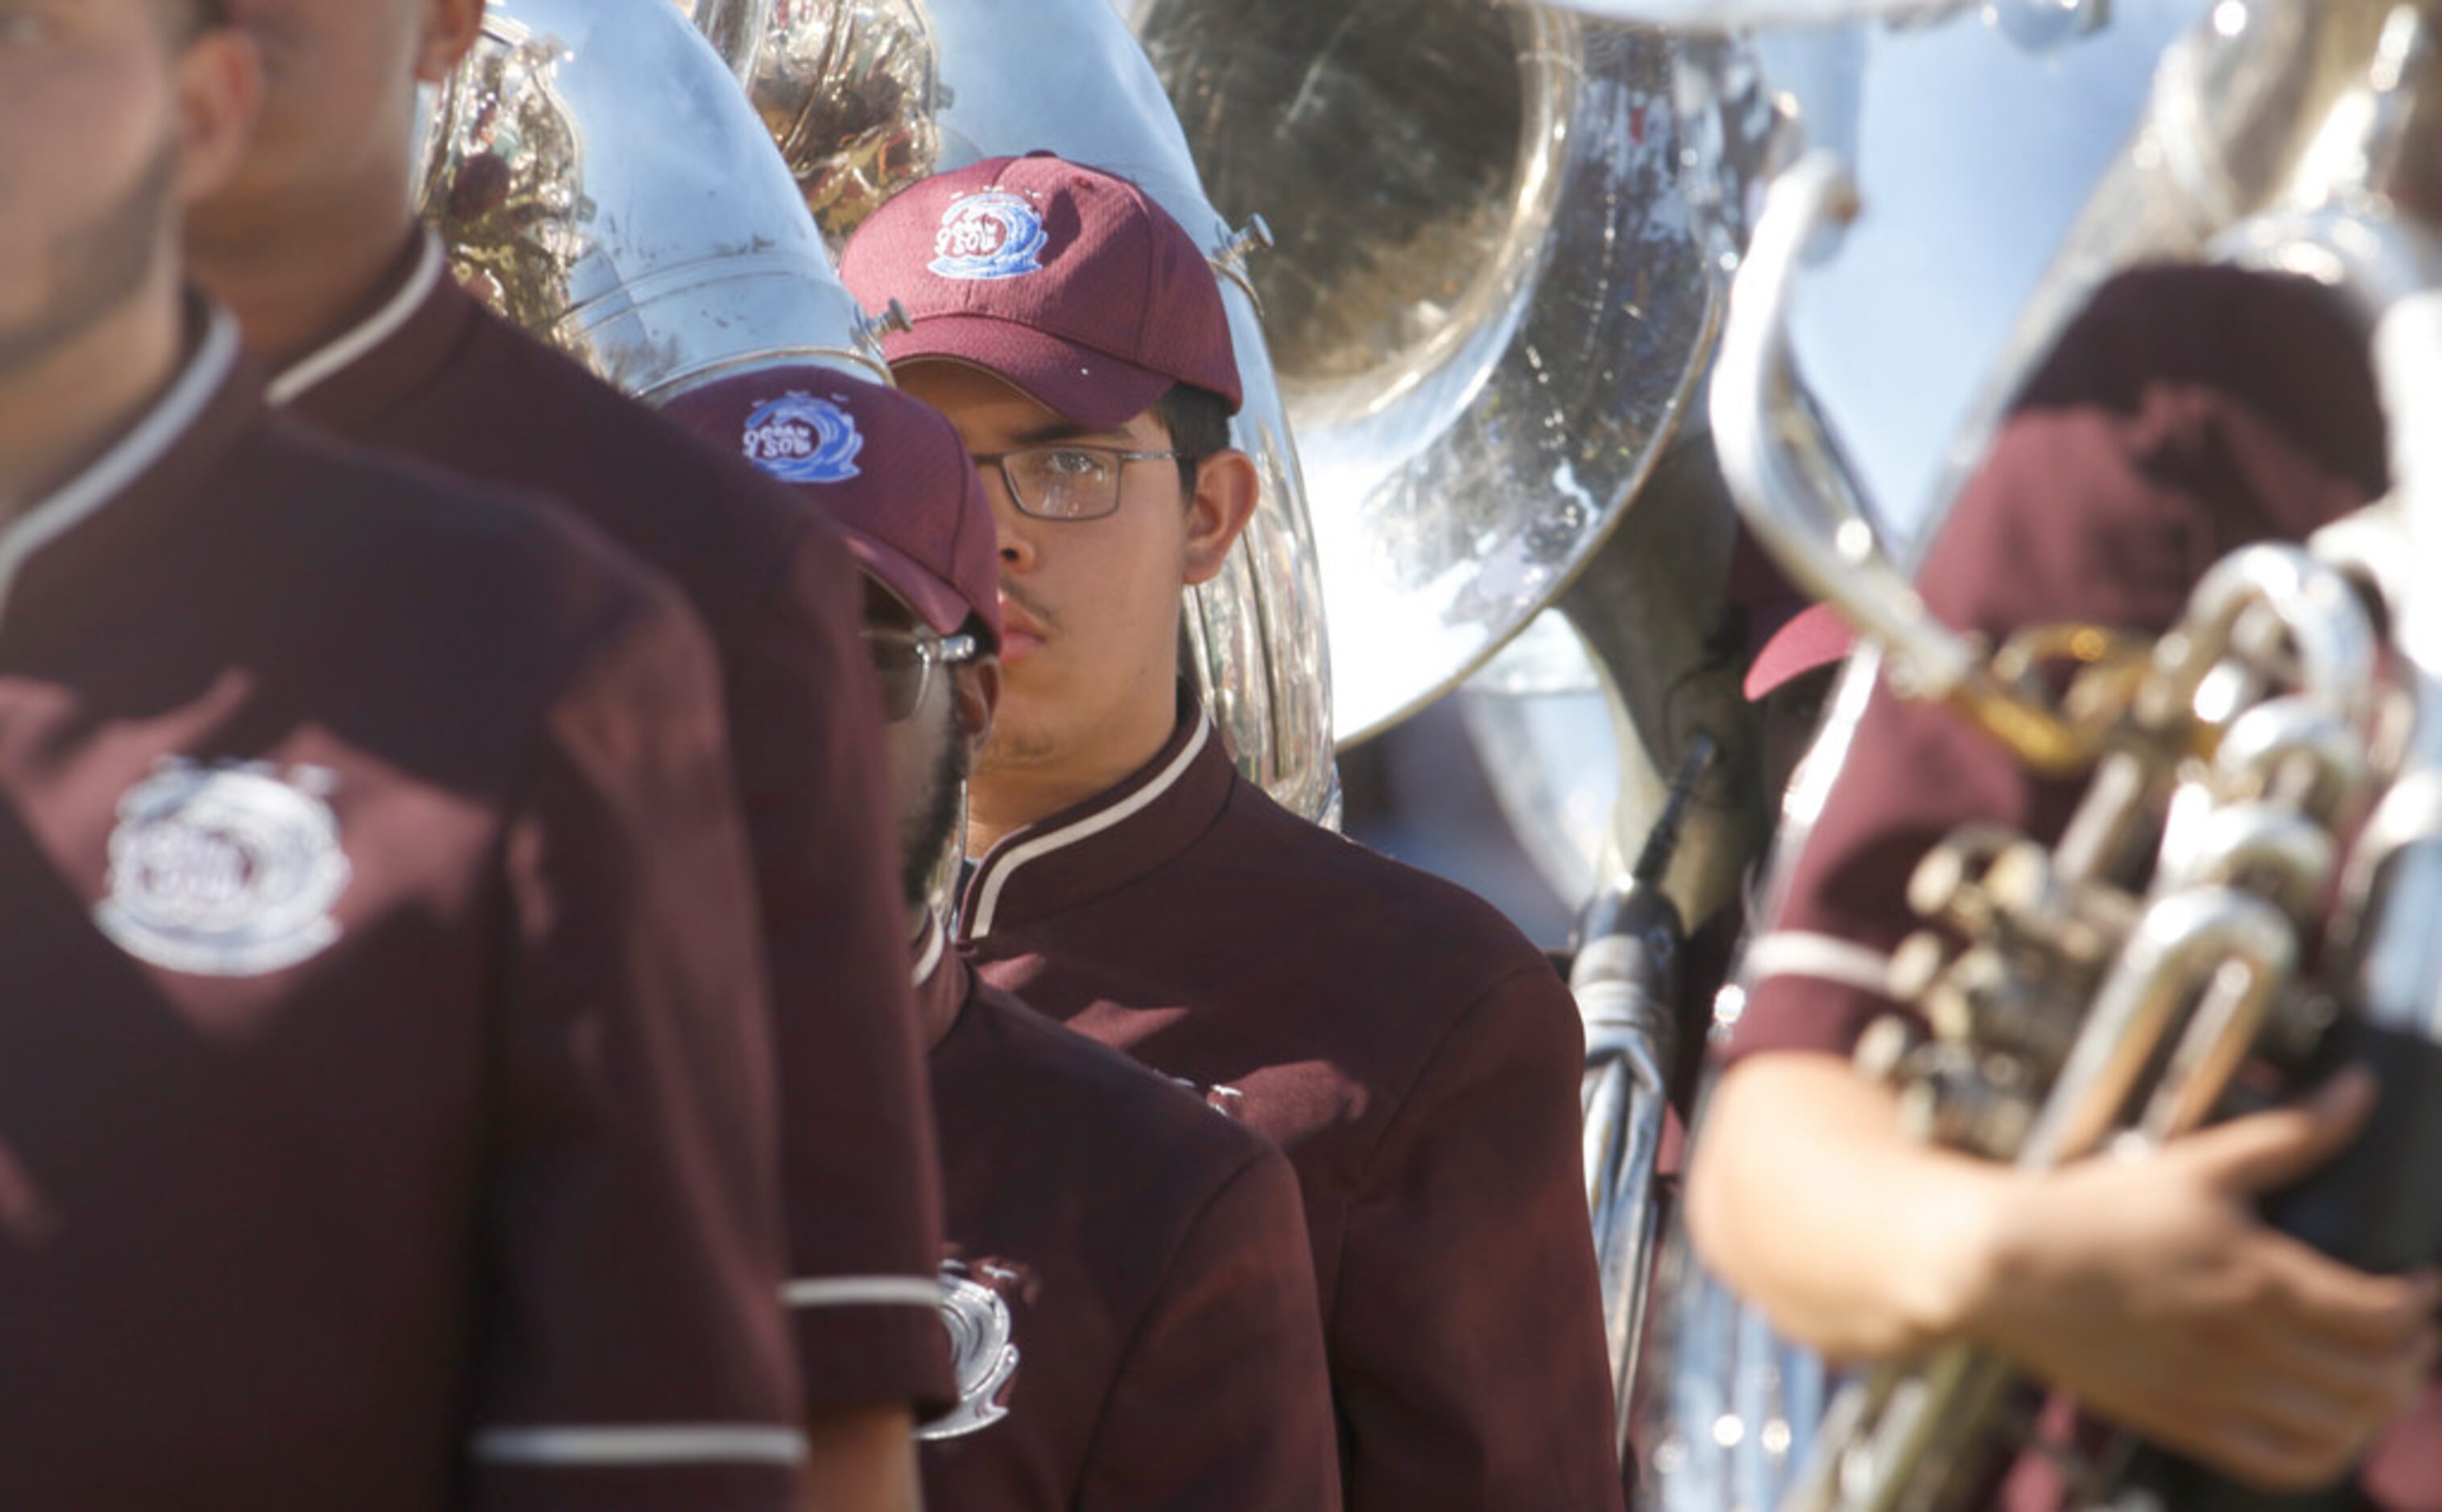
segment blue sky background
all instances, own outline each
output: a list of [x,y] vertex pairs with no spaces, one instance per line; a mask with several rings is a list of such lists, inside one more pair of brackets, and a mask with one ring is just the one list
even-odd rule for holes
[[1898,31],[1876,23],[1780,34],[1762,44],[1768,76],[1801,101],[1815,141],[1849,156],[1866,200],[1866,214],[1829,261],[1806,273],[1793,308],[1796,355],[1893,525],[1911,528],[1929,501],[1946,450],[1996,364],[2020,311],[2090,191],[2136,127],[2160,53],[2209,10],[2205,0],[2114,0],[2107,27],[2042,54],[2028,52],[1972,9],[1937,25]]

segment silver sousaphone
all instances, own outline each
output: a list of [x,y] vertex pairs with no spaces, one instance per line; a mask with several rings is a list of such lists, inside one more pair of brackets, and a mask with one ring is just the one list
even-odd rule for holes
[[565,350],[622,390],[652,403],[736,371],[784,361],[824,363],[870,380],[887,381],[871,319],[839,283],[826,245],[726,65],[666,0],[494,0],[476,48],[431,100],[420,195],[427,217],[443,232],[459,277],[498,311]]
[[[2044,277],[2018,289],[2025,309],[2014,331],[1977,355],[1987,373],[1947,461],[1924,458],[1919,474],[1939,480],[1912,543],[1922,550],[1965,467],[1980,453],[1999,406],[2099,281],[2139,259],[2202,256],[2236,220],[2261,210],[2282,178],[2325,151],[2331,178],[2363,180],[2377,164],[2354,155],[2350,131],[2314,132],[2327,57],[2361,58],[2369,7],[2221,3],[2193,37],[2167,55],[2150,102],[2125,150],[2102,166],[2100,189],[2056,240]],[[1744,304],[1771,314],[1737,319],[1713,402],[1742,502],[1812,584],[1860,614],[1915,684],[1939,687],[1956,658],[1953,638],[1922,615],[1898,566],[1869,546],[1871,487],[1846,467],[1820,423],[1841,397],[1824,385],[1824,349],[1806,350],[1804,321],[1822,270],[1800,260],[1798,241],[1782,234],[1758,262],[1759,288],[1740,288]],[[1680,1248],[1671,1255],[1681,1291],[1644,1441],[1653,1456],[1649,1498],[1679,1507],[1754,1507],[1778,1503],[1807,1448],[1813,1409],[1822,1398],[1819,1366],[1779,1342]],[[2347,282],[2361,271],[2336,250],[2362,244],[2365,221],[2260,222],[2221,242],[2219,253]],[[1891,1436],[1846,1426],[1824,1430],[1839,1452],[1836,1505],[1914,1504]],[[1853,674],[1790,817],[1801,829],[1829,786],[1874,669]],[[2130,35],[2102,41],[2143,62],[2159,52],[2159,27],[2183,19],[2144,4],[2082,8]],[[2388,938],[2399,956],[2415,957],[2396,1017],[2431,1014],[2433,953],[2403,928]],[[1861,167],[1868,226],[1904,198],[1867,157]],[[2085,38],[2089,28],[2004,28],[2004,35],[2046,48]],[[2432,322],[2409,366],[2430,409]],[[1990,137],[2024,116],[1997,110],[1974,126]],[[1885,90],[1871,100],[1876,114],[1904,118]],[[2412,847],[2431,859],[2431,812]],[[2126,89],[2114,89],[2109,109],[2125,118]],[[1793,333],[1808,379],[1789,366]],[[2352,213],[2371,202],[2340,198]],[[1842,256],[1858,250],[1853,229]]]
[[1588,21],[1544,7],[1433,0],[1119,0],[1170,93],[1208,186],[1226,215],[1267,217],[1280,246],[1251,266],[1310,484],[1333,634],[1339,738],[1354,742],[1435,700],[1491,656],[1576,578],[1636,497],[1688,410],[1716,317],[1715,291],[1679,194],[1670,45],[1658,32]]
[[[1997,4],[1972,15],[1959,6],[1728,1],[1700,8],[1712,29],[1800,20],[1798,30],[1686,39],[1680,49],[1679,102],[1692,167],[1688,193],[1723,264],[1736,266],[1764,186],[1806,146],[1830,147],[1853,163],[1883,212],[1808,263],[1807,321],[1797,335],[1812,378],[1803,403],[1835,416],[1862,460],[1851,527],[1903,546],[1939,514],[1959,435],[1988,422],[1990,394],[2037,348],[2018,315],[2137,117],[2155,55],[2201,6]],[[1784,1340],[1705,1270],[1679,1232],[1663,1248],[1634,1447],[1645,1458],[1644,1503],[1716,1512],[1776,1505],[1805,1454],[1828,1391],[1822,1363]],[[1828,781],[1867,684],[1852,683],[1810,769],[1810,792]],[[1692,7],[1631,3],[1581,9],[1682,23]],[[1733,987],[1717,1009],[1724,1027],[1743,1001]],[[1885,25],[1904,9],[1907,28]]]

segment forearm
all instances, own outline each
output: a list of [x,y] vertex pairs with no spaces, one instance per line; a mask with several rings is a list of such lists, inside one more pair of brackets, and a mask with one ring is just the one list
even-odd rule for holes
[[1989,1291],[1994,1244],[2013,1174],[1908,1139],[1899,1127],[1895,1096],[1832,1055],[1761,1054],[1736,1065],[1718,1088],[1696,1146],[1687,1196],[1693,1234],[1709,1264],[1792,1337],[1837,1357],[1877,1357],[1908,1352],[1970,1331]]

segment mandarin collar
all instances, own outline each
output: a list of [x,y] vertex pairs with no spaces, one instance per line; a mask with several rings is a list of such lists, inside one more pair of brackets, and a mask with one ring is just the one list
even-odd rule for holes
[[983,944],[996,932],[1019,928],[1119,889],[1175,859],[1210,829],[1227,804],[1237,774],[1221,738],[1194,695],[1181,688],[1177,721],[1171,739],[1144,767],[1103,794],[1007,835],[981,859],[967,881],[960,914],[960,939],[963,944]]
[[266,387],[270,403],[343,432],[379,417],[403,393],[420,387],[438,373],[478,309],[475,301],[447,277],[446,257],[440,240],[428,228],[419,228],[360,312],[308,352],[284,365]]
[[938,1047],[957,1023],[970,992],[970,970],[957,952],[950,947],[949,933],[938,909],[927,909],[923,930],[914,948],[911,981],[920,1028],[928,1051]]
[[211,462],[264,413],[258,375],[242,359],[242,341],[235,320],[226,313],[195,300],[190,301],[191,350],[177,374],[116,441],[0,525],[0,624],[17,609],[41,603],[54,556],[64,551],[76,558],[75,577],[90,597],[92,575],[83,568],[96,567],[121,542],[142,537],[154,511],[194,497],[198,479],[209,474]]

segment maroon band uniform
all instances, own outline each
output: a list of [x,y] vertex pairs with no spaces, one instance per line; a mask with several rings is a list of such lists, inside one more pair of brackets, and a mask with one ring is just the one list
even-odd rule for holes
[[[2253,540],[2298,540],[2378,496],[2384,486],[2384,434],[2363,341],[2312,284],[2221,268],[2141,269],[2107,283],[2015,402],[1988,457],[1942,529],[1919,577],[1925,602],[1943,622],[1998,644],[2031,624],[2087,623],[2154,636],[2177,622],[2196,583],[2218,558]],[[1878,686],[1795,868],[1779,917],[1749,958],[1759,972],[1728,1051],[1734,1057],[1784,1049],[1849,1054],[1868,1024],[1899,1007],[1878,990],[1885,956],[1919,923],[1905,906],[1904,884],[1918,859],[1960,823],[1996,821],[2050,845],[2064,830],[2085,784],[2033,779],[1998,745],[1943,708],[1901,702]],[[2442,1508],[2442,1402],[2431,1390],[2421,1410],[2387,1445],[2361,1481],[2370,1503],[2399,1510]],[[2021,1470],[2011,1499],[2025,1505],[2037,1478]]]
[[171,390],[115,444],[0,531],[0,946],[9,971],[0,1015],[0,1506],[82,1512],[443,1512],[443,1508],[786,1508],[803,1445],[779,1315],[766,1011],[745,912],[749,883],[703,636],[674,595],[571,521],[309,441],[272,417],[238,362],[235,326],[215,317]]
[[1570,997],[1547,960],[1485,902],[1289,814],[1237,773],[1201,708],[1183,695],[1175,736],[1141,773],[1092,801],[1008,836],[979,862],[964,891],[963,942],[981,975],[1037,1009],[1201,1090],[1212,1104],[1267,1134],[1289,1155],[1301,1179],[1338,1408],[1348,1506],[1365,1508],[1616,1508],[1622,1493],[1610,1436],[1611,1395],[1581,1168],[1578,1102],[1583,1035]]
[[954,1306],[1007,1348],[969,1354],[960,1410],[925,1429],[921,1466],[928,1503],[941,1512],[1317,1512],[1341,1505],[1336,1431],[1296,1176],[1271,1143],[1120,1054],[1063,1029],[975,977],[936,932],[919,1000],[931,1032],[953,1264],[943,1278]]
[[902,1400],[938,1410],[953,1396],[935,1301],[940,1211],[930,1119],[908,996],[886,787],[870,681],[858,636],[859,592],[846,552],[821,519],[752,468],[635,404],[483,309],[446,276],[438,241],[421,233],[371,309],[273,380],[275,401],[353,440],[557,500],[667,575],[687,596],[714,635],[768,951],[779,1069],[784,1205],[792,1256],[788,1288],[810,1408]]

